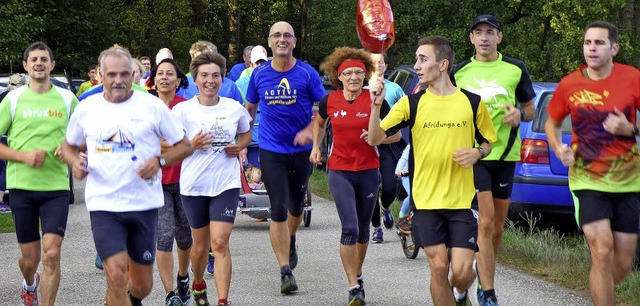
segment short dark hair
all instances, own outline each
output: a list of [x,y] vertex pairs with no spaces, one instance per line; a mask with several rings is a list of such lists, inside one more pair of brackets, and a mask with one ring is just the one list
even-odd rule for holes
[[430,45],[434,47],[435,51],[434,52],[436,56],[436,60],[439,61],[445,59],[449,60],[447,72],[450,73],[452,71],[455,58],[455,54],[452,46],[449,40],[442,36],[430,36],[419,39],[418,46],[426,45]]
[[185,89],[188,87],[188,81],[187,77],[184,73],[180,68],[175,60],[170,58],[165,58],[158,63],[155,67],[151,69],[151,72],[147,82],[148,87],[155,87],[155,79],[157,72],[159,66],[164,63],[169,63],[173,65],[176,72],[176,76],[180,81],[180,85],[175,89],[177,93],[181,87]]
[[225,76],[226,68],[226,58],[218,53],[211,52],[210,50],[206,52],[202,53],[192,59],[190,66],[190,72],[192,75],[195,82],[198,74],[199,68],[201,65],[210,64],[214,64],[218,66],[223,77]]
[[[588,30],[592,28],[600,28],[607,29],[608,31],[608,38],[612,46],[615,42],[619,44],[619,32],[617,27],[613,24],[609,22],[603,21],[595,21],[590,23],[585,27],[584,31],[585,35],[587,31]],[[584,34],[583,37],[584,39]]]
[[54,59],[52,50],[43,42],[39,41],[37,41],[28,46],[24,52],[23,57],[23,61],[27,61],[30,52],[34,50],[43,50],[48,52],[51,61],[55,60]]
[[88,73],[92,70],[96,69],[96,65],[94,64],[92,64],[88,66],[86,70],[87,74]]
[[151,63],[151,60],[149,56],[143,56],[139,58],[140,61],[145,60],[149,60]]

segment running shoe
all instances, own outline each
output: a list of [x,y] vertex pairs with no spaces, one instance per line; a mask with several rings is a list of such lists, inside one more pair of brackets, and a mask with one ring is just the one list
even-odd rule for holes
[[38,306],[38,300],[37,291],[39,284],[40,280],[40,276],[37,272],[34,276],[35,285],[35,289],[32,291],[28,291],[23,285],[21,296],[21,306]]
[[[472,304],[468,297],[468,290],[464,298],[460,300],[454,298],[455,305],[458,306],[472,306]],[[454,288],[453,290],[455,290]]]
[[281,294],[289,294],[297,290],[298,290],[298,288],[297,283],[293,274],[292,273],[284,274],[281,273]]
[[366,295],[364,286],[364,282],[362,277],[361,277],[357,279],[358,285],[359,285],[361,289],[363,294],[363,298],[366,298]]
[[372,236],[372,241],[375,243],[383,243],[383,232],[381,228],[374,228]]
[[292,270],[297,266],[298,260],[297,248],[294,243],[293,245],[290,245],[290,250],[289,257],[290,255],[289,261],[289,265]]
[[393,227],[394,223],[394,219],[392,213],[390,209],[382,209],[382,213],[383,223],[385,227],[385,228],[390,229]]
[[189,303],[191,299],[191,292],[189,275],[187,274],[186,278],[180,280],[178,277],[177,282],[177,286],[175,290],[174,291],[176,295],[180,298],[181,302],[185,305],[189,305]]
[[165,299],[165,305],[168,306],[182,306],[184,305],[179,296],[178,297],[174,291],[172,291],[168,293]]
[[485,300],[482,302],[479,301],[480,306],[499,306],[499,304],[496,296],[487,296],[483,299]]
[[0,213],[10,213],[11,211],[11,209],[9,205],[2,201],[0,201]]
[[206,267],[205,272],[207,275],[213,275],[214,271],[214,263],[215,259],[212,252],[209,252],[208,255],[208,262]]
[[406,235],[407,235],[411,234],[412,230],[411,223],[410,225],[408,217],[400,217],[402,218],[398,218],[396,225],[396,226],[400,231]]
[[95,260],[95,265],[97,269],[102,270],[103,270],[103,264],[101,259],[99,255],[97,254],[96,253]]
[[210,305],[207,298],[207,293],[206,286],[204,289],[199,291],[192,288],[192,292],[194,300],[194,305],[201,306],[208,306]]
[[364,292],[362,288],[358,287],[353,289],[349,290],[349,301],[348,306],[362,306],[366,304],[364,296]]

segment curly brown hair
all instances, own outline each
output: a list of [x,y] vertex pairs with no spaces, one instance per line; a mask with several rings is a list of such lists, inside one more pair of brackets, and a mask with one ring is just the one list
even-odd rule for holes
[[364,82],[363,84],[366,84],[375,68],[369,52],[363,49],[357,49],[350,47],[337,47],[334,52],[325,58],[324,62],[320,66],[321,71],[322,69],[336,88],[342,88],[342,83],[338,77],[338,68],[344,61],[352,59],[359,60],[363,62],[366,68],[366,72]]

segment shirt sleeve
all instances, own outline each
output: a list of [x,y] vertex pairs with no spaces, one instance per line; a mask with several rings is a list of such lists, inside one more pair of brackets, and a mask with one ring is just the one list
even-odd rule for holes
[[328,103],[328,99],[329,95],[325,95],[319,102],[318,107],[318,114],[322,119],[326,119],[328,118],[327,107]]
[[565,87],[563,83],[564,80],[561,80],[548,105],[546,110],[550,118],[557,122],[562,122],[566,116],[570,114],[570,109],[566,99],[565,98]]
[[[71,114],[69,122],[67,127],[66,134],[65,138],[68,143],[73,146],[80,146],[86,144],[86,140],[84,136],[84,129],[81,120],[84,116],[82,116],[82,108],[79,108]],[[0,108],[2,107],[0,104]]]
[[159,109],[160,115],[160,122],[159,126],[160,134],[169,144],[174,145],[181,141],[184,137],[185,133],[181,125],[177,121],[174,117],[169,109],[165,105],[160,105]]
[[243,134],[248,132],[252,129],[250,123],[252,119],[246,108],[242,107],[239,107],[240,116],[239,116],[237,132],[240,134]]
[[475,120],[477,129],[475,134],[475,139],[478,144],[485,143],[483,142],[492,143],[497,140],[497,137],[494,126],[486,106],[485,101],[481,100],[477,110],[476,116]]
[[520,62],[518,66],[519,66],[522,72],[520,80],[515,90],[516,99],[519,103],[528,102],[535,98],[535,92],[533,88],[531,79],[527,69],[524,63]]
[[261,70],[257,69],[251,74],[249,81],[246,94],[246,102],[249,103],[256,104],[260,102],[259,93],[258,95],[257,86],[257,78],[260,73]]
[[390,136],[394,134],[402,128],[408,125],[409,113],[409,103],[408,96],[405,96],[398,101],[390,110],[389,112],[380,123],[380,127],[385,131],[387,136]]

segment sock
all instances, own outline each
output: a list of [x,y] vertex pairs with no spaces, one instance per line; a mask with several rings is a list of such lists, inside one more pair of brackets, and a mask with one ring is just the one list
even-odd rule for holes
[[188,272],[185,276],[181,276],[178,272],[177,278],[177,282],[179,283],[184,280],[188,280],[189,279],[189,275]]
[[399,218],[404,218],[408,216],[408,213],[405,213],[399,212]]
[[296,235],[291,235],[290,238],[290,248],[295,248],[296,240]]
[[454,298],[459,301],[464,299],[466,296],[466,291],[462,293],[459,293],[457,288],[453,287]]
[[492,290],[483,290],[485,298],[486,297],[491,296],[495,297],[495,289],[490,289]]
[[193,289],[197,291],[201,291],[205,289],[206,289],[206,282],[204,280],[200,283],[196,283],[194,279],[193,285]]
[[292,271],[289,265],[286,265],[281,267],[281,275],[283,275],[292,274]]
[[142,306],[141,299],[139,299],[133,296],[129,290],[128,293],[132,306]]
[[34,280],[32,285],[28,285],[26,284],[26,280],[23,280],[23,288],[30,292],[34,292],[37,288],[37,285],[36,278],[34,275]]
[[347,290],[351,291],[352,290],[361,287],[359,285],[355,285],[348,288],[350,289]]
[[220,305],[220,304],[227,305],[228,302],[226,298],[224,299],[218,299],[218,300],[217,304]]

